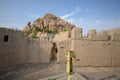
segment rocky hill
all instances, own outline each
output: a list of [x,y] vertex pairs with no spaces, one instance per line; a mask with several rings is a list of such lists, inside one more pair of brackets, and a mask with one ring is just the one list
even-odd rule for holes
[[34,36],[39,32],[44,32],[52,34],[55,34],[59,32],[64,31],[70,30],[76,26],[72,24],[71,24],[66,21],[65,21],[58,17],[52,14],[47,14],[45,15],[41,18],[36,19],[32,24],[31,24],[29,21],[27,25],[23,30],[24,33],[31,37],[32,36],[36,37]]

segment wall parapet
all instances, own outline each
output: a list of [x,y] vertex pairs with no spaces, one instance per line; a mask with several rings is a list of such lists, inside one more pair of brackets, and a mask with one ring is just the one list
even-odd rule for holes
[[103,30],[98,32],[94,29],[89,30],[87,34],[87,36],[83,36],[82,33],[83,32],[81,28],[73,28],[71,32],[71,39],[74,40],[87,40],[100,41],[120,41],[120,33],[118,32],[111,32]]

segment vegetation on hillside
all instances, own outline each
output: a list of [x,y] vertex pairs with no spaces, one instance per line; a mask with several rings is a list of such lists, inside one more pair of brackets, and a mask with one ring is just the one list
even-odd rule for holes
[[56,15],[50,14],[46,14],[44,17],[36,19],[31,25],[31,22],[28,22],[28,23],[24,29],[23,30],[24,33],[28,36],[32,38],[37,38],[38,35],[36,34],[40,32],[45,33],[52,34],[56,34],[60,32],[65,32],[69,30],[70,30],[76,26],[65,21],[60,18],[55,16]]
[[59,32],[56,30],[52,30],[54,31],[46,29],[41,29],[37,26],[33,26],[35,27],[27,31],[24,31],[25,34],[32,38],[39,38],[36,36],[38,32],[41,32],[51,34],[57,34]]

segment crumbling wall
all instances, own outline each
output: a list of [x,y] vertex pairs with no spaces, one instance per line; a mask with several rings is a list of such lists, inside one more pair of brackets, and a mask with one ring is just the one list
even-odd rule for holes
[[70,40],[71,36],[71,35],[70,31],[65,31],[67,32],[61,32],[55,35],[54,42],[59,42],[67,40]]
[[[75,61],[74,64],[76,66],[95,66],[93,67],[100,66],[104,66],[111,67],[115,66],[116,67],[120,67],[120,37],[119,33],[109,33],[105,31],[102,31],[98,33],[94,30],[89,32],[89,35],[88,35],[85,40],[83,36],[82,38],[82,29],[80,28],[75,28],[70,32],[65,32],[66,35],[64,35],[64,32],[61,36],[60,38],[59,36],[56,38],[60,39],[59,41],[55,40],[58,42],[51,42],[47,40],[31,39],[30,39],[26,36],[20,31],[15,30],[11,29],[7,29],[1,28],[0,31],[0,68],[10,67],[20,65],[31,63],[48,63],[51,61],[51,57],[55,56],[55,58],[57,58],[57,62],[59,63],[63,63],[66,62],[66,51],[69,50],[73,50],[76,57],[80,59],[80,61]],[[55,52],[54,49],[54,48],[58,48],[54,56],[53,53]],[[56,47],[54,45],[52,44],[56,44]],[[63,37],[65,36],[65,38]],[[57,54],[57,57],[56,56]]]
[[52,41],[54,37],[54,34],[51,34],[39,32],[37,35],[37,38],[38,36],[40,40],[47,40]]
[[91,40],[98,40],[98,38],[96,30],[92,29],[93,30],[89,30],[87,36],[88,39]]
[[53,42],[53,45],[51,49],[50,55],[49,59],[50,57],[50,62],[56,62],[57,60],[57,54],[58,50],[57,47],[56,42]]
[[97,34],[98,40],[103,41],[108,41],[109,40],[108,36],[109,38],[108,33],[108,32],[103,30],[103,31],[98,32]]
[[[76,39],[72,39],[72,50],[73,50],[75,55],[77,55],[75,56],[81,60],[77,62],[75,60],[74,65],[79,66],[95,66],[93,67],[99,66],[103,66],[101,67],[105,66],[109,67],[116,66],[118,67],[120,63],[119,60],[120,62],[120,39],[119,41],[120,36],[119,33],[111,33],[111,34],[106,31],[101,31],[98,33],[97,34],[96,30],[90,30],[88,33],[86,41],[85,39],[79,39],[80,36],[76,36],[78,37]],[[74,31],[72,34],[74,33],[75,35],[81,35],[81,33],[77,34]]]
[[[104,30],[99,32],[95,32],[97,31],[93,29],[91,30],[89,30],[87,36],[87,40],[92,40],[97,41],[95,40],[100,41],[120,41],[120,32],[112,32],[104,31]],[[76,35],[78,35],[77,33]],[[79,38],[79,37],[78,36],[78,38]]]
[[109,38],[109,40],[116,41],[120,41],[120,33],[114,32],[110,32],[109,34],[108,32]]

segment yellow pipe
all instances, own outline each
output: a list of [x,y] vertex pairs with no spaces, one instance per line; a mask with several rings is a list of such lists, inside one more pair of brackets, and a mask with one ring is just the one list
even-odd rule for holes
[[68,80],[72,80],[72,75],[68,75]]
[[67,60],[66,71],[68,78],[68,80],[72,80],[72,74],[74,73],[73,70],[72,58],[74,57],[75,59],[74,53],[73,55],[73,51],[68,51],[66,55]]

